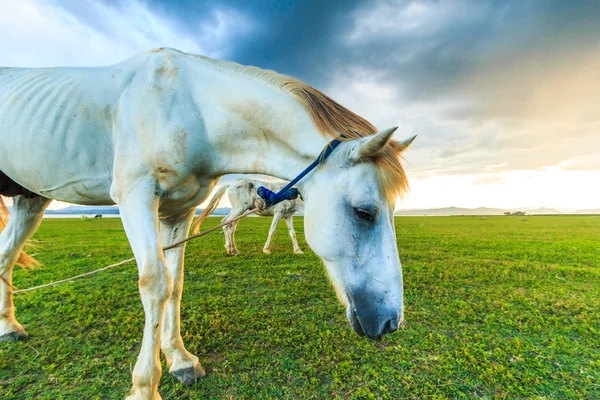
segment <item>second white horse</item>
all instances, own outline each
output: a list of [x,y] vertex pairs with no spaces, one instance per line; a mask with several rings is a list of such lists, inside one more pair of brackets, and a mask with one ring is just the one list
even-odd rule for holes
[[[263,186],[273,191],[279,191],[286,183],[270,183],[263,181],[252,180],[242,178],[229,185],[225,185],[219,188],[210,201],[208,205],[199,216],[193,225],[194,233],[199,233],[201,222],[216,209],[222,197],[226,192],[231,205],[231,211],[221,222],[225,222],[235,218],[243,214],[244,212],[253,208],[255,203],[259,198],[256,191],[258,187]],[[299,254],[304,254],[298,244],[293,224],[293,215],[297,212],[303,212],[304,208],[304,202],[299,198],[295,200],[285,200],[256,214],[260,216],[272,216],[273,218],[268,237],[263,249],[263,253],[270,254],[270,244],[274,233],[279,222],[283,217],[287,225],[289,234],[292,240],[294,253]],[[225,247],[229,255],[236,255],[240,254],[235,243],[235,232],[238,221],[232,223],[223,227],[226,242]]]

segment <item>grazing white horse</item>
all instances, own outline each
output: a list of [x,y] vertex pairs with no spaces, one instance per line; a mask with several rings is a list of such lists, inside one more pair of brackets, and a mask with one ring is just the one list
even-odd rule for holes
[[[252,180],[243,178],[237,180],[230,185],[224,185],[218,189],[206,207],[193,224],[193,232],[198,233],[202,222],[207,217],[216,209],[221,199],[226,192],[231,205],[231,212],[221,221],[224,222],[233,219],[241,215],[248,210],[253,209],[256,201],[260,199],[257,193],[257,189],[261,186],[266,187],[273,191],[278,191],[284,187],[286,183],[270,183],[263,181]],[[298,244],[293,224],[293,215],[298,211],[303,213],[304,207],[303,201],[299,198],[292,200],[284,200],[273,206],[254,213],[260,216],[272,216],[273,218],[269,232],[268,237],[263,249],[263,253],[270,254],[270,245],[273,235],[280,220],[284,217],[293,245],[294,253],[299,254],[303,254]],[[238,250],[235,243],[235,233],[238,221],[232,223],[223,227],[226,242],[225,247],[229,255],[236,255],[241,254]]]
[[398,142],[391,139],[395,127],[378,133],[374,126],[305,83],[273,72],[162,48],[144,52],[114,66],[91,68],[0,69],[0,194],[14,197],[13,212],[0,237],[0,336],[4,339],[23,339],[27,334],[15,318],[10,283],[14,263],[32,263],[22,252],[24,244],[39,226],[44,210],[53,199],[78,204],[98,205],[119,204],[122,221],[138,266],[140,295],[146,317],[140,352],[132,375],[133,385],[128,399],[159,399],[158,385],[161,374],[160,351],[164,353],[171,373],[181,382],[192,383],[206,374],[196,357],[185,349],[180,333],[180,302],[183,286],[184,244],[163,253],[161,248],[186,237],[197,205],[206,198],[222,175],[236,173],[266,174],[289,181],[319,155],[332,138],[343,140],[333,153],[297,185],[305,200],[304,226],[307,243],[323,261],[356,333],[375,339],[396,330],[403,318],[403,292],[401,266],[398,254],[393,215],[395,201],[407,188],[407,180],[399,156],[412,141]]

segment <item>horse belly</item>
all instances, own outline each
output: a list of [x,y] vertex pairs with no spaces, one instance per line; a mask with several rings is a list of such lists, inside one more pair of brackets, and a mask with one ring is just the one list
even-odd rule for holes
[[[115,100],[110,90],[102,90],[102,84],[92,84],[90,77],[54,70],[17,70],[8,78],[5,72],[0,74],[0,81],[3,87],[0,93],[0,164],[0,170],[17,183],[33,192],[52,199],[79,204],[112,204],[110,189],[112,178],[113,151],[111,129]],[[99,80],[103,77],[94,77]]]
[[255,212],[256,215],[264,217],[270,217],[274,216],[274,212],[273,207],[271,207],[264,210],[260,210]]
[[[77,169],[68,165],[68,161],[62,166],[55,165],[43,162],[29,162],[12,163],[8,165],[1,165],[0,170],[17,182],[25,188],[42,196],[55,200],[84,205],[105,205],[114,204],[110,194],[110,189],[112,177],[107,168],[93,168],[99,166],[79,163]],[[38,154],[42,159],[47,154]]]

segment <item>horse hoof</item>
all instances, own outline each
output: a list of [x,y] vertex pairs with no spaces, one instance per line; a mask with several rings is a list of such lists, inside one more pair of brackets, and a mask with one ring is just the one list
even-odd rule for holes
[[303,254],[305,253],[301,250],[295,250],[294,253],[297,254]]
[[200,363],[196,363],[196,365],[192,367],[185,368],[170,372],[177,380],[179,382],[186,385],[190,385],[194,384],[201,378],[205,377],[206,373],[204,369]]
[[271,251],[268,249],[263,249],[263,253],[266,254],[271,254]]
[[236,256],[242,254],[236,249],[227,249],[227,254],[231,256]]
[[133,388],[125,400],[163,400],[158,392],[152,392],[149,390],[144,390],[145,388],[141,389],[137,389]]
[[11,332],[1,335],[0,336],[0,342],[13,342],[26,340],[29,336],[24,330],[22,331],[17,331]]

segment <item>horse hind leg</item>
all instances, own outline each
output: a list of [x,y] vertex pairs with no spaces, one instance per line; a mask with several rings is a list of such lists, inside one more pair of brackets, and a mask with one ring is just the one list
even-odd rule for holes
[[231,234],[231,246],[228,252],[231,255],[240,255],[241,253],[237,248],[235,240],[235,234],[236,230],[239,220],[233,222],[229,225]]
[[[23,328],[17,321],[14,314],[15,309],[12,297],[12,274],[14,265],[18,263],[25,266],[35,264],[34,260],[22,252],[25,242],[32,236],[39,226],[42,220],[44,210],[50,204],[51,200],[43,197],[26,198],[22,196],[14,196],[13,212],[6,225],[0,234],[0,281],[0,341],[15,341],[27,339],[28,335]],[[8,212],[0,197],[0,212],[5,217]]]
[[286,224],[288,228],[288,232],[291,238],[293,245],[293,249],[294,253],[299,254],[304,254],[302,250],[300,248],[298,244],[293,224],[293,216],[290,216],[285,218]]
[[270,248],[270,244],[274,233],[279,222],[282,217],[282,213],[276,212],[272,220],[272,223],[269,232],[268,237],[263,249],[263,253],[267,254],[271,254]]
[[[226,251],[228,251],[231,245],[230,244],[231,241],[229,233],[229,225],[226,225],[222,227],[224,236],[225,238],[225,243],[224,248],[225,246]],[[221,223],[223,223],[227,221],[230,218],[231,212],[229,214],[221,220]]]
[[[226,241],[225,246],[228,255],[237,255],[241,254],[238,250],[235,243],[235,232],[237,224],[237,221],[233,222],[233,223],[223,226],[223,229]],[[222,220],[223,223],[235,218],[243,214],[244,210],[236,207],[232,209],[228,215]]]

